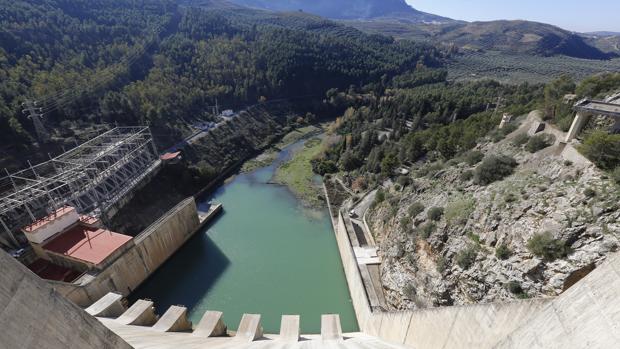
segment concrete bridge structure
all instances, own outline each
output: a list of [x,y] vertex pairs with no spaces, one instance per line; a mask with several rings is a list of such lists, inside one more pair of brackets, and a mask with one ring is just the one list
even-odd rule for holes
[[601,101],[586,99],[581,100],[574,105],[574,110],[576,111],[576,115],[566,137],[565,142],[568,143],[575,139],[587,124],[591,117],[595,115],[601,115],[611,117],[616,121],[612,129],[613,132],[620,132],[620,105],[617,101],[620,97],[620,96],[615,96],[617,97],[606,101]]

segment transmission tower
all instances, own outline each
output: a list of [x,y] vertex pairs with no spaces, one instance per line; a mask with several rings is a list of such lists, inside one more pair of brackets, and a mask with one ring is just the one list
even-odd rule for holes
[[34,128],[37,135],[37,138],[40,143],[45,143],[49,141],[50,137],[42,121],[43,116],[42,112],[42,108],[38,107],[36,101],[27,100],[27,101],[21,104],[23,108],[22,113],[27,114],[29,119],[33,121]]

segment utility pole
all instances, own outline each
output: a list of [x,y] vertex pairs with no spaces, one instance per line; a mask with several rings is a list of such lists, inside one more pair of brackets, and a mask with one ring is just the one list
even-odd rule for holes
[[43,108],[37,107],[37,101],[28,100],[21,104],[24,108],[21,113],[27,114],[28,118],[32,120],[39,143],[45,143],[49,141],[50,137],[42,122],[43,114],[41,114]]

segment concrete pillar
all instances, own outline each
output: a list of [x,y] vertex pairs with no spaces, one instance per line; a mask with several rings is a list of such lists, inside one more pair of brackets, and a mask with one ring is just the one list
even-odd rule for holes
[[512,121],[512,115],[505,113],[504,113],[500,124],[499,127],[499,129],[502,129],[508,124]]
[[582,112],[577,112],[570,129],[566,137],[565,142],[568,143],[575,139],[579,133],[587,123],[590,118],[590,115]]

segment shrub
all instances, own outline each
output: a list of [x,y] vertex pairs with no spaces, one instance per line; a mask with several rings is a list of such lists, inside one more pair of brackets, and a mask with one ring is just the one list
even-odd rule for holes
[[510,292],[514,294],[518,294],[523,292],[523,290],[520,284],[521,283],[519,283],[515,281],[511,281],[506,284],[506,287],[509,292]]
[[462,173],[461,173],[460,177],[461,181],[466,182],[470,181],[474,176],[474,171],[470,170],[467,170]]
[[444,208],[440,207],[433,207],[428,210],[427,215],[428,218],[433,221],[439,221],[443,215],[444,213]]
[[466,270],[470,268],[473,264],[475,261],[478,251],[477,247],[471,246],[465,249],[460,251],[456,256],[456,262],[462,269]]
[[539,151],[552,145],[555,141],[555,137],[550,135],[544,134],[540,134],[530,138],[526,145],[525,149],[531,153],[534,153]]
[[573,165],[573,162],[569,160],[565,160],[564,163],[564,165],[568,167]]
[[417,216],[425,210],[425,206],[421,203],[419,202],[415,202],[408,208],[408,212],[409,216],[413,218]]
[[402,175],[398,177],[397,182],[402,188],[404,188],[409,185],[411,184],[412,180],[409,176]]
[[430,222],[423,225],[419,228],[419,236],[424,239],[426,239],[430,237],[432,233],[436,230],[437,227],[435,223]]
[[521,299],[525,299],[529,298],[529,296],[523,289],[520,283],[516,281],[511,281],[507,283],[506,282],[505,288],[511,293]]
[[584,191],[584,195],[588,198],[592,198],[596,196],[597,194],[595,190],[591,188],[586,188]]
[[437,270],[439,273],[443,273],[447,268],[448,264],[446,259],[442,256],[440,257],[439,257],[436,263]]
[[577,149],[583,154],[601,168],[607,170],[611,170],[619,166],[620,166],[620,134],[613,135],[600,131],[595,131],[586,136],[582,145]]
[[491,131],[489,134],[489,136],[492,142],[495,143],[499,142],[505,138],[507,136],[499,129],[498,129]]
[[618,184],[620,184],[620,167],[619,165],[611,174],[611,178]]
[[478,164],[484,158],[484,154],[482,152],[478,151],[470,151],[466,153],[465,153],[463,157],[463,159],[468,165],[472,166]]
[[509,258],[512,254],[512,252],[508,246],[504,244],[502,244],[496,248],[496,257],[501,260],[505,260]]
[[379,189],[376,194],[374,202],[375,204],[379,204],[386,200],[386,195],[384,191],[380,189]]
[[528,142],[530,138],[526,133],[521,133],[517,135],[516,135],[512,142],[513,145],[519,147],[520,147]]
[[505,196],[504,201],[507,203],[512,203],[516,201],[517,201],[518,197],[513,193],[509,193]]
[[528,250],[534,255],[547,261],[552,261],[557,259],[566,257],[570,253],[570,249],[563,240],[554,239],[550,232],[545,232],[543,233],[534,235],[527,243]]
[[466,223],[469,217],[475,208],[475,200],[472,198],[461,198],[456,200],[449,203],[446,207],[445,211],[445,215],[446,219],[449,224],[462,224]]
[[482,244],[481,243],[481,239],[480,236],[474,233],[468,231],[467,236],[469,238],[478,245]]
[[417,294],[417,292],[415,286],[412,284],[408,284],[404,287],[403,292],[404,294],[408,299],[413,300],[414,300]]
[[474,173],[475,182],[480,185],[487,185],[491,183],[502,179],[512,174],[514,169],[518,164],[514,158],[504,155],[495,156],[494,154],[485,158],[481,164],[476,169]]
[[519,128],[519,125],[516,123],[507,123],[501,130],[501,132],[506,136],[515,131]]

